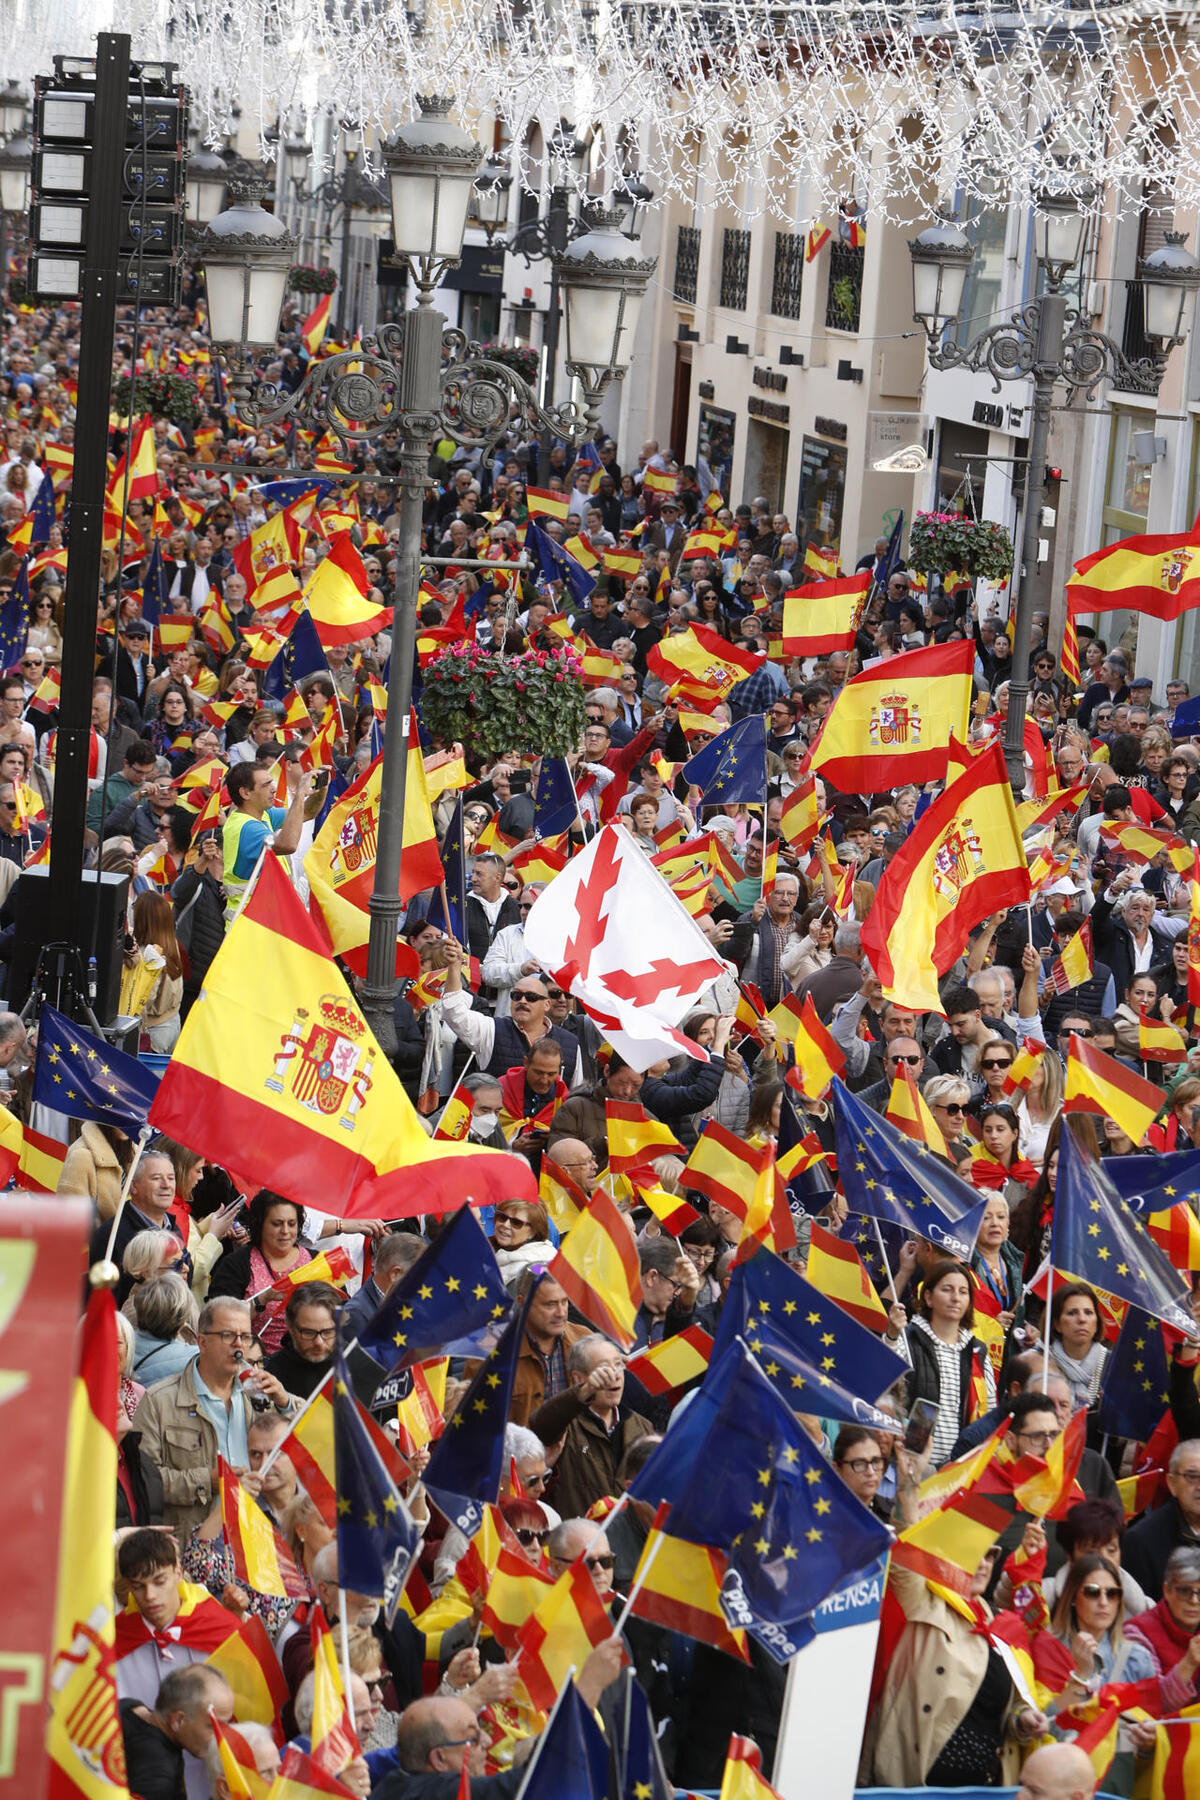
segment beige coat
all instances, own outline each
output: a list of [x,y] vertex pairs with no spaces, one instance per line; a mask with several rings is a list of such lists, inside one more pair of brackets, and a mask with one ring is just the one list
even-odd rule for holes
[[[217,1496],[210,1478],[219,1458],[216,1427],[199,1409],[193,1377],[197,1362],[189,1362],[178,1374],[150,1387],[139,1404],[136,1423],[141,1439],[140,1448],[160,1472],[164,1489],[163,1523],[175,1529],[182,1548],[193,1529],[208,1514]],[[245,1392],[235,1383],[234,1403],[243,1406],[248,1427],[254,1413]]]
[[79,1137],[67,1152],[56,1191],[61,1194],[86,1195],[92,1199],[99,1219],[111,1219],[115,1214],[119,1200],[123,1177],[120,1162],[99,1125],[90,1121],[84,1123]]
[[[888,1578],[889,1590],[903,1609],[907,1622],[890,1661],[880,1696],[868,1720],[859,1772],[862,1786],[923,1787],[931,1767],[968,1711],[985,1674],[988,1646],[984,1637],[973,1632],[968,1621],[931,1591],[922,1577],[892,1564]],[[1020,1761],[1020,1750],[1010,1732],[1001,1748],[1002,1782],[1014,1785]],[[1022,1704],[1014,1695],[1009,1714],[1009,1723]]]

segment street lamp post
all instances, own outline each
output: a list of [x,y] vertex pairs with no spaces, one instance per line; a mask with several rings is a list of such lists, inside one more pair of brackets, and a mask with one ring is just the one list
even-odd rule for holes
[[0,141],[0,296],[7,291],[8,267],[8,218],[22,216],[28,209],[33,146],[31,140],[21,128],[14,136]]
[[399,132],[385,151],[396,252],[406,260],[417,290],[417,304],[398,322],[311,367],[294,395],[262,383],[253,393],[254,352],[273,349],[293,239],[273,216],[239,198],[240,215],[221,214],[198,243],[208,288],[210,331],[231,367],[230,384],[241,419],[259,429],[286,419],[332,431],[348,450],[398,426],[402,435],[400,532],[393,582],[394,628],[388,687],[390,729],[384,737],[377,858],[372,892],[364,1010],[383,1049],[394,1048],[395,952],[400,911],[399,886],[424,502],[432,445],[441,438],[487,448],[506,430],[514,403],[523,419],[576,445],[594,430],[606,384],[624,375],[637,308],[655,264],[639,260],[628,240],[602,225],[555,259],[555,272],[566,296],[569,369],[584,385],[584,402],[545,407],[513,370],[484,356],[432,306],[432,295],[446,268],[458,262],[481,149],[449,119],[449,99],[419,97],[421,116]]
[[1032,615],[1028,585],[1036,568],[1041,497],[1044,493],[1052,400],[1056,384],[1063,382],[1071,394],[1091,399],[1101,382],[1119,378],[1124,390],[1156,396],[1171,348],[1185,340],[1200,281],[1200,265],[1184,247],[1184,235],[1169,232],[1167,244],[1139,266],[1139,276],[1145,285],[1147,332],[1160,346],[1149,358],[1129,359],[1113,339],[1083,323],[1060,288],[1081,254],[1093,189],[1084,188],[1076,195],[1038,195],[1034,235],[1036,257],[1045,274],[1048,290],[962,346],[944,337],[957,321],[973,250],[964,232],[944,214],[910,243],[915,318],[929,337],[929,364],[938,371],[959,368],[988,372],[998,393],[1004,380],[1033,380],[1033,395],[1004,754],[1012,787],[1019,796],[1025,785],[1023,733],[1028,694]]

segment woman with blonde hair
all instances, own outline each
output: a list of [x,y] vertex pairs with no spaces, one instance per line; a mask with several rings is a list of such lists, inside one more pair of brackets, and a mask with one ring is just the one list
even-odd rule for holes
[[[180,1027],[180,1006],[183,994],[182,963],[176,938],[173,909],[165,894],[148,891],[136,897],[133,908],[132,931],[136,949],[126,955],[126,969],[136,976],[143,971],[160,970],[140,1008],[141,1024],[153,1050],[169,1054],[178,1038]],[[133,991],[137,992],[136,978]]]
[[1044,1160],[1050,1130],[1061,1111],[1064,1095],[1064,1076],[1063,1065],[1053,1050],[1047,1050],[1039,1059],[1030,1076],[1029,1083],[1017,1106],[1020,1155],[1040,1169]]
[[134,1294],[142,1284],[165,1271],[178,1268],[184,1248],[175,1232],[154,1228],[148,1228],[135,1234],[126,1245],[122,1259],[122,1267],[133,1283],[133,1288],[120,1310],[132,1323],[135,1319]]

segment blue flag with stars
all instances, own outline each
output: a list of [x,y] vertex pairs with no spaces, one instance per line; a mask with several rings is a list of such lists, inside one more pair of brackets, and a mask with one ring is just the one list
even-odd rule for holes
[[332,1406],[337,1499],[338,1573],[342,1587],[383,1601],[389,1625],[392,1621],[409,1571],[420,1548],[421,1536],[368,1430],[362,1410],[354,1394],[341,1348],[334,1359]]
[[596,580],[575,557],[530,518],[527,528],[525,546],[533,558],[536,570],[546,581],[562,581],[577,605],[584,605],[597,585]]
[[765,1375],[744,1341],[738,1337],[711,1366],[699,1393],[671,1423],[662,1443],[628,1489],[632,1499],[671,1505],[668,1526],[671,1536],[723,1550],[741,1580],[745,1599],[758,1619],[787,1626],[810,1616],[825,1599],[888,1549],[891,1534],[840,1479]]
[[339,484],[335,478],[314,475],[298,478],[281,479],[258,484],[255,490],[265,502],[275,502],[282,507],[291,505],[310,493],[315,494],[317,501],[321,501]]
[[1163,1155],[1147,1154],[1113,1158],[1105,1163],[1105,1171],[1115,1190],[1137,1216],[1143,1218],[1152,1213],[1168,1210],[1179,1203],[1200,1201],[1200,1149],[1187,1150]]
[[751,713],[712,740],[684,765],[683,774],[688,783],[702,788],[700,805],[765,804],[767,777],[765,716]]
[[782,1097],[776,1153],[776,1162],[784,1181],[790,1209],[796,1219],[806,1214],[817,1215],[827,1207],[835,1190],[835,1184],[826,1161],[818,1161],[789,1175],[785,1174],[789,1153],[799,1148],[812,1129],[807,1113],[801,1116],[785,1087]]
[[523,1348],[527,1313],[543,1276],[536,1276],[525,1299],[514,1312],[502,1337],[479,1367],[434,1449],[424,1475],[425,1485],[441,1510],[467,1537],[473,1536],[484,1516],[483,1506],[497,1502],[504,1465],[504,1439],[516,1369]]
[[1170,1403],[1168,1362],[1161,1323],[1144,1312],[1131,1306],[1126,1312],[1115,1346],[1103,1373],[1097,1425],[1100,1431],[1144,1443],[1152,1436]]
[[29,624],[31,605],[30,591],[28,581],[28,556],[21,561],[8,596],[0,607],[0,668],[6,671],[16,665],[24,652]]
[[571,829],[578,821],[575,787],[565,759],[542,756],[533,793],[534,810],[533,833],[538,838],[553,837]]
[[31,545],[36,547],[48,545],[51,530],[55,521],[55,502],[52,481],[47,475],[40,483],[29,509],[31,524]]
[[163,564],[159,541],[155,539],[152,543],[142,587],[141,607],[143,620],[151,627],[156,627],[162,614],[169,610],[169,583]]
[[627,1675],[627,1728],[622,1765],[621,1800],[673,1800],[673,1787],[666,1776],[658,1746],[656,1725],[644,1690],[632,1675]]
[[904,1361],[871,1332],[825,1296],[774,1253],[762,1247],[749,1260],[733,1269],[710,1360],[714,1360],[740,1336],[753,1339],[758,1324],[769,1321],[776,1336],[822,1375],[833,1377],[849,1392],[874,1402],[908,1370]]
[[390,1374],[436,1355],[477,1353],[497,1345],[512,1305],[489,1242],[473,1210],[465,1205],[455,1212],[447,1226],[406,1274],[393,1286],[358,1337],[358,1345]]
[[1196,1329],[1188,1304],[1188,1285],[1130,1207],[1119,1196],[1102,1165],[1093,1159],[1069,1130],[1062,1133],[1051,1234],[1050,1259],[1053,1268],[1101,1288],[1191,1337]]
[[284,645],[263,672],[262,685],[265,698],[283,701],[290,689],[309,676],[328,672],[327,660],[310,613],[305,606]]
[[610,1763],[608,1743],[591,1710],[582,1699],[573,1679],[563,1685],[546,1726],[537,1743],[516,1800],[606,1800]]
[[811,1359],[800,1354],[789,1340],[786,1330],[775,1326],[769,1315],[761,1315],[748,1321],[744,1335],[749,1349],[755,1354],[766,1377],[792,1409],[849,1424],[861,1424],[873,1430],[897,1432],[900,1428],[895,1417],[876,1408],[863,1398],[843,1387],[824,1366],[837,1359],[827,1354],[820,1359],[820,1366]]
[[158,1086],[158,1076],[149,1067],[87,1031],[49,1005],[43,1005],[38,1022],[38,1040],[33,1085],[33,1100],[68,1116],[112,1126],[134,1137],[145,1127]]
[[[440,927],[462,944],[467,942],[466,926],[468,889],[463,812],[465,808],[461,791],[440,847],[445,878],[441,888],[433,890],[426,917],[429,923]],[[443,890],[448,903],[449,917],[443,899]]]
[[948,1255],[964,1261],[970,1258],[987,1201],[924,1144],[914,1141],[852,1093],[835,1076],[832,1086],[838,1173],[849,1210],[892,1223],[931,1242]]

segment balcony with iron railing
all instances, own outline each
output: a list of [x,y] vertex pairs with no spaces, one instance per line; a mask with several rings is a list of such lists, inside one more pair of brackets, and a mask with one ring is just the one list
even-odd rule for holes
[[724,231],[723,240],[719,300],[721,307],[736,311],[745,311],[748,289],[751,235],[749,230],[728,228]]
[[828,329],[857,333],[860,324],[865,247],[847,244],[835,239],[829,246],[828,284],[825,323]]
[[[1143,281],[1131,279],[1125,282],[1125,309],[1121,335],[1121,346],[1124,356],[1132,362],[1154,358],[1157,347],[1147,336],[1145,328],[1145,297]],[[1113,386],[1121,387],[1121,376],[1119,370]]]
[[801,305],[805,239],[802,235],[779,232],[775,237],[775,250],[770,310],[773,315],[791,319],[799,319]]
[[701,232],[699,228],[680,225],[677,230],[675,264],[673,283],[673,296],[676,301],[687,304],[695,304],[697,294],[698,272],[701,238]]

